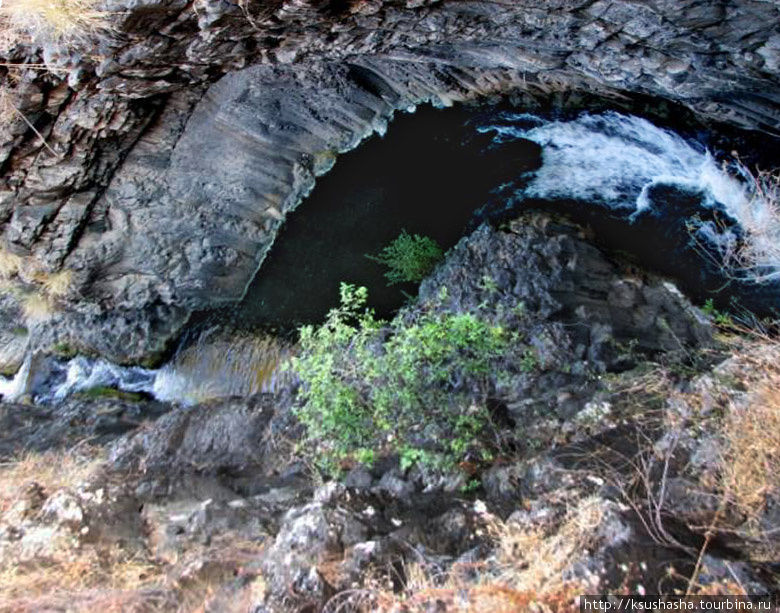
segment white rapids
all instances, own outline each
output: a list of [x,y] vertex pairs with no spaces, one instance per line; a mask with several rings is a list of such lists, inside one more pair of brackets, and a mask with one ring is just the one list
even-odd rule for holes
[[[749,236],[756,269],[763,269],[762,281],[780,278],[780,216],[772,199],[758,197],[751,181],[738,178],[740,167],[730,173],[700,144],[657,126],[644,119],[615,112],[584,114],[572,120],[549,120],[527,113],[502,113],[477,129],[482,133],[495,132],[494,142],[501,143],[524,138],[542,145],[542,167],[532,173],[528,184],[513,194],[516,201],[528,198],[551,200],[570,199],[598,204],[633,217],[657,206],[648,196],[654,186],[667,185],[698,193],[703,208],[717,207],[740,226]],[[699,226],[699,234],[719,248],[726,248],[725,243],[735,238],[707,221]]]
[[9,401],[17,400],[26,395],[33,396],[37,402],[56,403],[77,392],[103,387],[112,388],[128,392],[143,392],[158,400],[190,405],[211,399],[276,391],[290,375],[283,367],[284,362],[292,353],[292,348],[266,336],[224,336],[205,333],[193,344],[177,352],[170,362],[157,369],[117,365],[106,360],[78,356],[66,361],[49,360],[35,372],[31,372],[29,359],[13,378],[0,378],[0,396]]
[[22,365],[13,377],[8,377],[0,376],[0,398],[12,401],[18,399],[23,396],[27,388],[31,361],[28,356]]
[[[747,175],[742,180],[719,165],[713,156],[701,145],[643,119],[614,112],[583,114],[571,120],[550,120],[527,113],[504,113],[495,115],[476,129],[483,133],[493,132],[496,145],[523,138],[536,142],[542,147],[542,167],[524,177],[525,183],[508,197],[512,202],[534,197],[546,200],[566,199],[593,203],[625,215],[628,221],[664,205],[649,197],[654,186],[669,185],[699,194],[702,209],[718,208],[740,226],[751,243],[756,268],[761,270],[764,280],[780,279],[780,215],[769,199],[758,197]],[[14,378],[0,377],[0,396],[10,401],[28,395],[41,402],[57,402],[76,392],[98,387],[110,387],[131,392],[144,392],[159,400],[193,404],[207,399],[277,390],[292,375],[280,367],[294,350],[269,337],[223,333],[213,329],[177,353],[170,362],[158,369],[118,366],[107,361],[79,356],[68,361],[49,360],[45,367],[32,369],[29,357]],[[735,235],[708,222],[698,222],[697,233],[717,248],[727,250]]]

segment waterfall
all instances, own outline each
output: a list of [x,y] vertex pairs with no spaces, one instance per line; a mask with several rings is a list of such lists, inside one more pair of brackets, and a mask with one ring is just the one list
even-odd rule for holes
[[201,335],[197,342],[180,350],[172,360],[156,372],[151,394],[159,400],[193,403],[210,398],[234,396],[247,396],[255,393],[276,391],[288,378],[288,374],[280,367],[292,352],[292,348],[272,336],[236,335],[225,334],[213,329]]
[[30,369],[31,360],[29,356],[24,360],[22,365],[13,377],[6,377],[0,376],[0,399],[8,401],[15,401],[24,395],[27,386]]
[[[581,115],[575,119],[550,121],[530,113],[499,113],[476,128],[482,133],[493,132],[496,145],[519,139],[528,139],[543,146],[543,164],[529,179],[526,185],[513,193],[515,203],[527,198],[550,200],[568,199],[594,203],[625,214],[629,220],[648,212],[662,213],[663,203],[653,202],[650,195],[654,186],[666,185],[699,194],[701,211],[716,209],[724,213],[749,237],[755,258],[755,269],[764,269],[763,278],[770,279],[780,274],[780,257],[777,246],[780,242],[780,215],[770,199],[758,197],[749,181],[742,181],[722,167],[702,145],[656,126],[644,119],[615,112]],[[725,250],[737,237],[727,229],[691,218],[699,236],[721,251]]]
[[27,393],[37,402],[46,403],[58,402],[77,392],[103,387],[148,394],[157,400],[190,405],[212,399],[277,391],[292,375],[282,368],[286,359],[292,355],[293,347],[272,336],[243,334],[212,330],[201,333],[195,342],[183,345],[169,362],[157,369],[117,365],[106,360],[79,356],[66,361],[50,357],[45,359],[30,373],[30,358],[12,380],[0,379],[0,393],[9,401]]
[[[542,165],[530,173],[518,172],[517,183],[504,184],[497,189],[503,207],[511,208],[526,199],[571,200],[602,207],[628,223],[658,215],[662,224],[673,217],[674,197],[660,197],[655,187],[670,186],[682,191],[691,204],[679,214],[684,232],[692,232],[698,239],[724,254],[740,240],[748,241],[752,251],[753,281],[780,277],[780,214],[769,198],[759,198],[748,174],[728,172],[701,144],[661,128],[644,119],[613,112],[586,114],[567,120],[552,120],[534,114],[503,111],[480,116],[475,125],[477,132],[492,134],[493,147],[521,139],[532,140],[542,147]],[[119,366],[108,361],[81,356],[68,360],[54,358],[28,359],[13,378],[0,378],[0,395],[10,401],[29,394],[37,402],[57,402],[77,392],[99,387],[146,393],[157,399],[189,405],[209,399],[276,391],[290,382],[291,373],[281,367],[295,349],[272,336],[230,330],[220,325],[197,332],[197,337],[186,339],[170,361],[158,369]],[[283,304],[293,293],[287,277],[282,275],[279,304]],[[323,256],[331,266],[329,250]]]

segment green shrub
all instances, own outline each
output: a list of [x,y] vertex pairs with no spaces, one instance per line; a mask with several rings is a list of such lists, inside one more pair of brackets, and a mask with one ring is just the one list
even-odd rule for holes
[[367,255],[368,258],[387,266],[388,270],[385,275],[389,285],[407,282],[419,282],[429,275],[435,266],[443,258],[443,250],[433,239],[415,234],[410,236],[404,229],[400,235],[389,244],[377,255]]
[[65,359],[69,359],[75,357],[78,353],[77,349],[68,343],[63,341],[55,344],[51,347],[51,352],[58,356]]
[[304,447],[325,470],[333,471],[340,461],[348,458],[363,462],[374,459],[380,453],[399,453],[405,468],[416,462],[444,466],[460,461],[470,450],[479,451],[479,437],[490,421],[485,407],[472,399],[486,390],[491,371],[515,338],[501,327],[489,325],[471,314],[424,314],[410,324],[400,322],[390,325],[376,319],[372,311],[365,309],[367,289],[341,284],[341,306],[332,310],[321,327],[305,326],[300,331],[300,355],[291,362],[301,382],[297,415],[306,428]]
[[701,310],[706,315],[712,318],[714,322],[717,326],[726,328],[735,326],[731,317],[728,313],[719,311],[714,305],[714,302],[712,298],[708,298]]

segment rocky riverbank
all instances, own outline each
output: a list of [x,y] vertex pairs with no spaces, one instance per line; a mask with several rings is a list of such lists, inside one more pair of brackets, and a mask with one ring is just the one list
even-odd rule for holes
[[[590,245],[582,228],[548,215],[528,215],[497,228],[482,226],[459,244],[423,284],[417,300],[401,311],[392,326],[407,326],[430,312],[467,313],[522,334],[524,347],[510,347],[473,402],[486,402],[496,426],[495,454],[440,472],[418,463],[403,466],[393,454],[377,458],[373,465],[345,464],[343,477],[323,483],[298,446],[303,430],[293,415],[300,402],[295,390],[186,408],[118,399],[74,399],[52,410],[3,404],[0,453],[12,463],[3,468],[0,526],[4,611],[85,610],[99,606],[124,610],[295,611],[377,610],[400,611],[455,610],[464,597],[474,610],[517,611],[533,603],[573,611],[577,594],[612,591],[777,592],[777,518],[780,489],[777,482],[778,347],[767,339],[725,336],[669,283],[635,271]],[[442,411],[429,406],[431,429]]]
[[[321,611],[578,610],[577,595],[602,592],[779,593],[780,350],[766,330],[740,330],[725,314],[695,306],[670,283],[596,247],[589,229],[557,215],[530,213],[480,227],[460,241],[391,322],[369,321],[364,346],[343,345],[328,380],[339,385],[349,410],[323,425],[344,438],[317,439],[317,414],[294,378],[280,378],[275,392],[181,406],[107,389],[75,394],[55,406],[0,403],[0,611]],[[264,2],[209,0],[106,0],[83,4],[98,21],[77,36],[53,36],[0,11],[0,374],[24,373],[27,365],[78,355],[149,366],[165,358],[195,312],[234,304],[244,296],[284,222],[341,155],[417,106],[509,101],[526,110],[542,106],[575,107],[590,99],[627,109],[644,104],[645,114],[740,130],[770,152],[780,134],[780,6],[767,0],[271,0]],[[397,373],[359,378],[362,361],[385,366],[395,338],[442,320],[492,335],[486,358],[455,369],[452,350],[421,393],[407,394],[417,413],[356,416],[351,411]],[[195,377],[206,369],[185,350],[179,356]],[[232,337],[227,333],[211,350],[224,363]],[[254,372],[257,385],[276,365],[264,364]]]

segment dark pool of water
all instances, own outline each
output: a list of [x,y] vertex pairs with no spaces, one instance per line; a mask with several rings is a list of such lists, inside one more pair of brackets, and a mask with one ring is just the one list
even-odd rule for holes
[[[269,327],[293,330],[298,324],[322,321],[328,310],[338,304],[339,283],[346,282],[368,287],[370,304],[381,316],[390,317],[416,290],[414,284],[387,286],[384,266],[364,256],[377,253],[404,230],[434,238],[445,250],[484,219],[499,221],[503,217],[516,215],[519,209],[505,210],[505,193],[522,185],[524,171],[535,170],[541,163],[541,147],[527,140],[491,146],[492,135],[477,133],[474,121],[499,109],[454,108],[444,111],[422,106],[414,115],[399,114],[384,137],[374,136],[350,153],[340,156],[334,170],[318,180],[315,190],[299,209],[289,215],[268,256],[240,306],[208,315],[239,328]],[[697,205],[690,194],[661,189],[656,196],[672,203],[664,217],[641,216],[633,222],[591,203],[568,201],[527,201],[518,208],[532,207],[561,212],[593,228],[596,242],[614,252],[624,252],[635,264],[671,277],[699,303],[712,296],[721,307],[736,295],[744,305],[765,312],[780,293],[777,286],[760,290],[730,282],[691,248],[684,220]],[[642,113],[657,123],[678,129],[688,137],[696,135],[715,151],[736,141],[733,135],[704,130],[702,126],[661,120],[650,113]],[[577,111],[552,108],[547,113],[573,116]],[[748,143],[750,136],[738,136]]]
[[496,150],[490,147],[491,137],[477,133],[467,122],[473,113],[465,109],[436,110],[425,106],[412,115],[401,115],[396,119],[385,137],[374,136],[355,150],[340,157],[334,169],[319,180],[311,196],[286,221],[257,278],[252,283],[245,298],[233,315],[238,325],[285,324],[321,321],[328,310],[338,303],[339,283],[346,282],[368,287],[370,304],[383,316],[391,315],[416,288],[413,284],[387,286],[384,266],[365,257],[379,251],[403,231],[433,237],[446,250],[462,236],[475,210],[486,201],[492,187],[540,164],[540,147],[528,141]]

